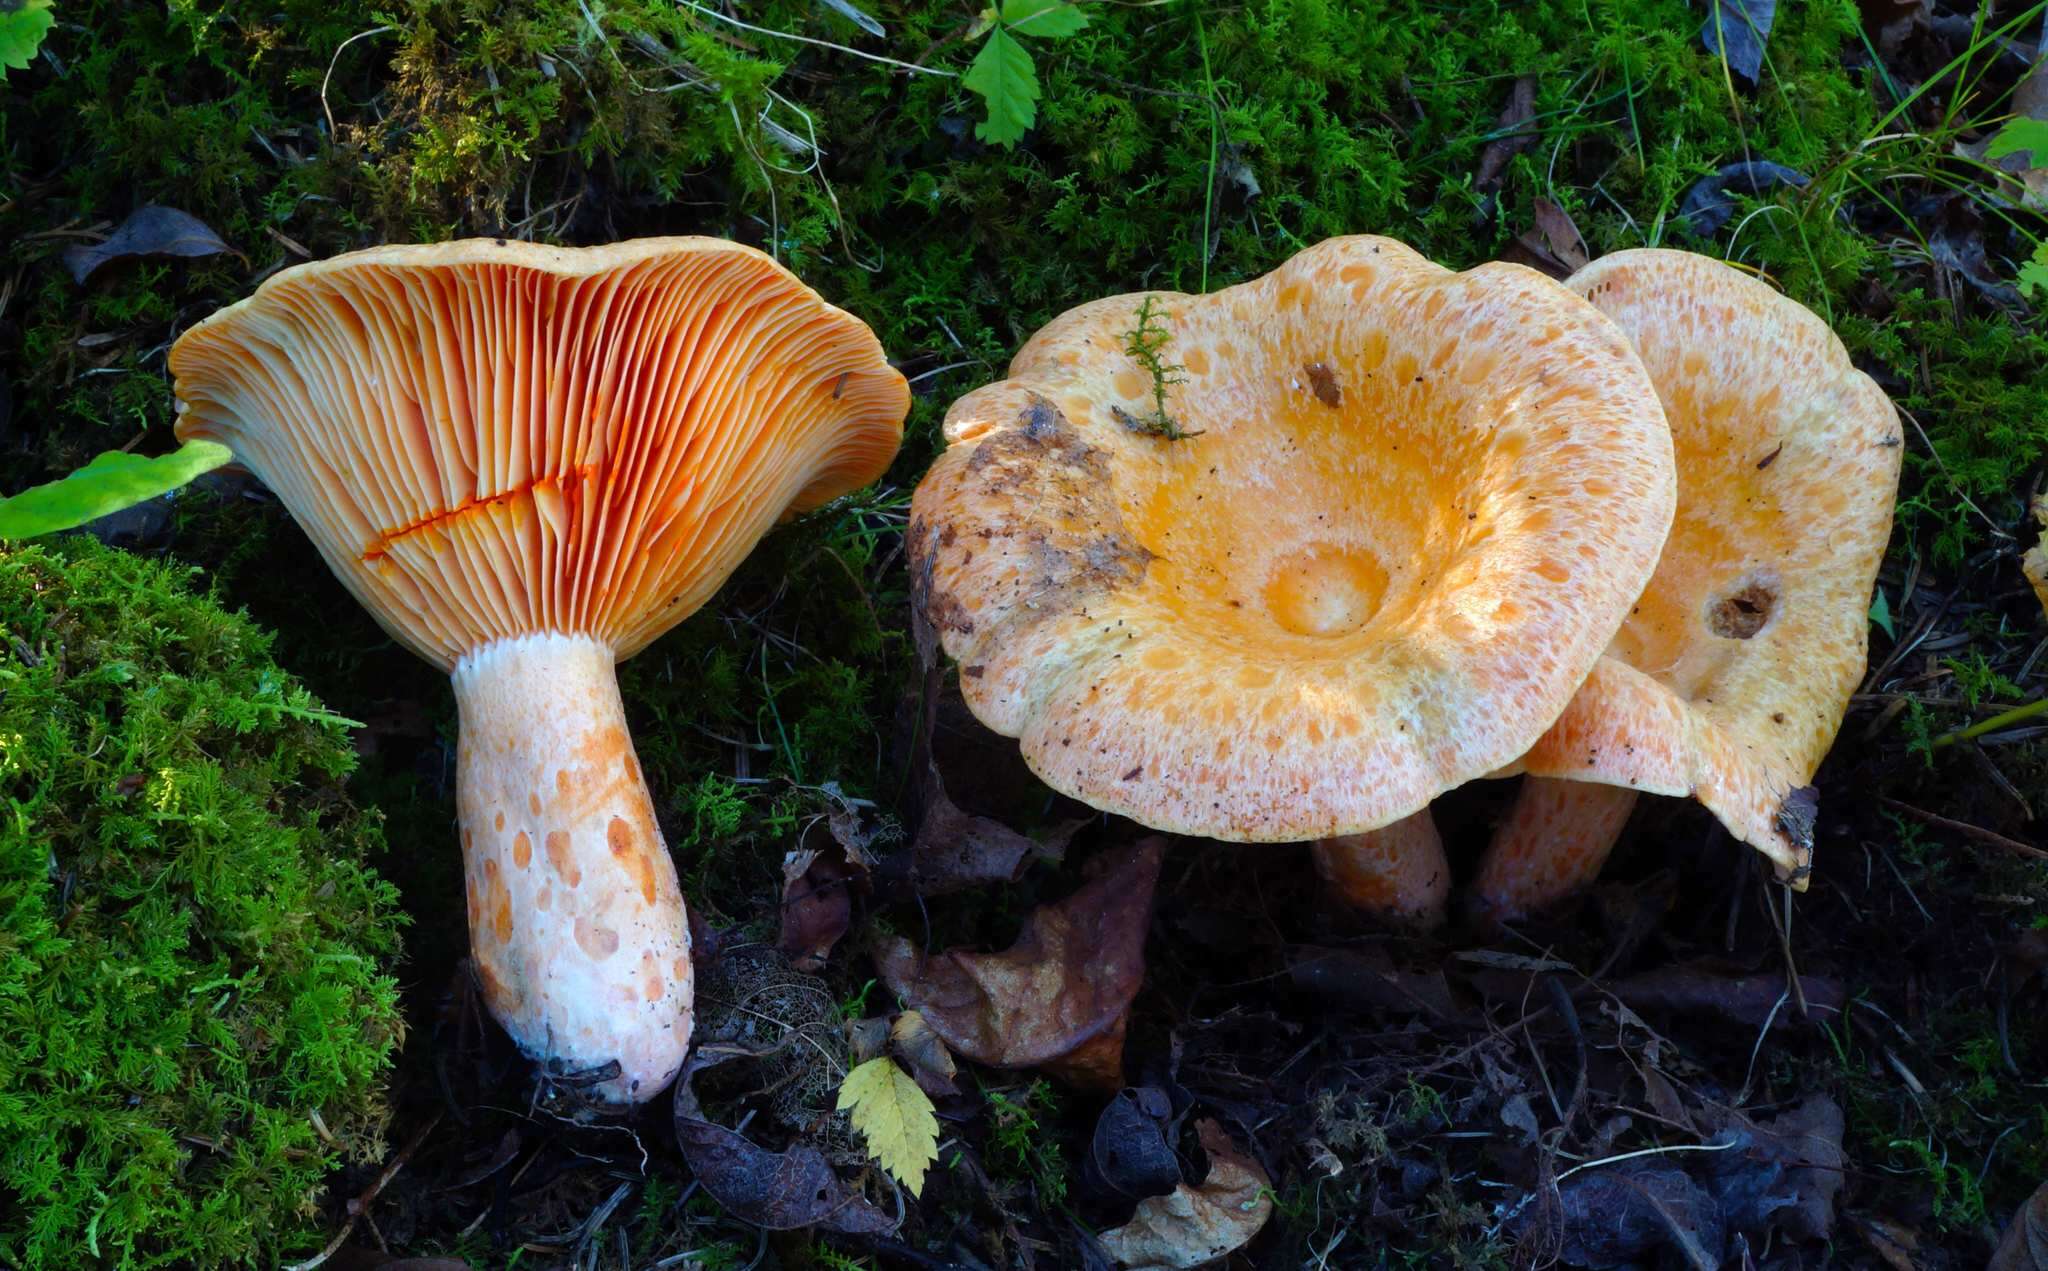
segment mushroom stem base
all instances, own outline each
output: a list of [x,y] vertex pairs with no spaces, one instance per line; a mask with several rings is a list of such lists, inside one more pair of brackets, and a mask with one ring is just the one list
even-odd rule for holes
[[521,1049],[555,1078],[613,1102],[644,1102],[666,1086],[680,1068],[691,1032],[693,992],[690,940],[683,897],[628,735],[610,648],[588,637],[542,634],[500,640],[464,655],[451,673],[460,713],[457,792],[474,969],[487,1004]]
[[1311,845],[1317,870],[1346,904],[1407,930],[1428,931],[1442,924],[1451,880],[1447,857],[1430,811],[1426,808],[1378,830],[1317,840]]
[[1636,789],[1611,785],[1532,776],[1526,779],[1514,805],[1496,831],[1483,857],[1469,896],[1473,916],[1487,925],[1513,921],[1543,908],[1592,883],[1612,851],[1640,794]]

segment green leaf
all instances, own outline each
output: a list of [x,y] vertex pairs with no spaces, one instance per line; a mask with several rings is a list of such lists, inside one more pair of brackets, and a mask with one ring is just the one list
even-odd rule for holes
[[992,29],[987,40],[962,78],[963,87],[983,97],[987,105],[987,120],[976,125],[976,136],[984,141],[1011,147],[1035,124],[1037,99],[1042,94],[1030,52],[1002,26]]
[[2036,289],[2048,292],[2048,240],[2037,244],[2030,260],[2021,265],[2016,280],[2020,291],[2024,297],[2031,299]]
[[0,500],[0,539],[23,539],[73,528],[185,485],[198,476],[232,460],[230,448],[211,441],[191,441],[171,455],[144,457],[121,452],[105,452],[66,477]]
[[1882,630],[1888,638],[1896,640],[1893,618],[1889,606],[1888,598],[1883,589],[1878,588],[1868,612],[1868,619]]
[[1061,39],[1078,33],[1089,25],[1088,16],[1083,9],[1067,0],[1004,0],[1001,11],[1002,22],[1018,34],[1050,39]]
[[55,21],[50,9],[52,0],[0,0],[0,79],[4,79],[6,70],[27,70]]
[[1991,140],[1985,154],[1988,159],[1997,160],[2025,150],[2034,154],[2033,167],[2048,166],[2048,120],[2019,117],[2007,122]]

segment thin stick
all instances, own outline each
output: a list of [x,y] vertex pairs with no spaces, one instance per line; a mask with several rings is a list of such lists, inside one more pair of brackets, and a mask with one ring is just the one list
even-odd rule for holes
[[320,1266],[335,1254],[382,1190],[404,1166],[442,1119],[443,1113],[438,1111],[413,1136],[363,1192],[348,1202],[346,1221],[327,1246],[312,1258],[285,1267],[283,1271],[309,1271]]
[[685,7],[736,27],[755,33],[829,49],[907,71],[940,77],[959,78],[956,72],[919,65],[865,52],[848,46],[754,25],[713,10],[692,0],[679,0]]
[[335,50],[321,84],[320,99],[329,130],[330,144],[338,144],[335,121],[327,100],[328,89],[341,53],[351,44],[359,40],[396,30],[393,26],[383,25],[360,32],[341,42]]
[[1948,818],[1885,796],[1880,796],[1879,802],[1885,806],[1942,829],[1946,829],[2031,859],[2048,860],[2048,851],[1977,826]]
[[1731,1150],[1744,1145],[1741,1139],[1724,1144],[1674,1145],[1643,1149],[1582,1163],[1557,1175],[1555,1181],[1560,1183],[1573,1175],[1585,1170],[1638,1158],[1676,1152],[1715,1152]]

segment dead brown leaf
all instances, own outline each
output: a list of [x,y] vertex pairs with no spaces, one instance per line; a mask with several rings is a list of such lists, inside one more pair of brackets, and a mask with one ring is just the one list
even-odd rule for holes
[[1897,52],[1908,39],[1926,31],[1929,12],[1928,0],[1858,0],[1858,8],[1864,28],[1881,55],[1889,57]]
[[197,218],[177,209],[151,204],[135,210],[104,242],[67,249],[62,256],[76,283],[82,284],[101,266],[117,260],[142,256],[202,257],[219,254],[240,255]]
[[1101,1245],[1119,1264],[1134,1271],[1175,1271],[1204,1265],[1245,1246],[1258,1234],[1273,1213],[1271,1179],[1256,1161],[1241,1153],[1219,1124],[1207,1119],[1195,1123],[1198,1136],[1209,1159],[1209,1172],[1198,1188],[1182,1182],[1169,1194],[1141,1200],[1130,1223],[1102,1234]]
[[1514,82],[1507,102],[1495,122],[1493,140],[1483,149],[1475,178],[1475,188],[1483,193],[1492,193],[1500,188],[1509,162],[1513,157],[1533,144],[1536,138],[1536,131],[1528,127],[1534,116],[1535,81],[1533,77],[1521,77]]
[[[1634,1010],[1693,1016],[1712,1015],[1750,1030],[1762,1030],[1768,1021],[1773,1028],[1790,1028],[1798,1024],[1798,1012],[1787,994],[1788,987],[1783,975],[1775,972],[1745,972],[1708,960],[1676,964],[1625,978],[1612,986],[1614,994]],[[1836,1018],[1846,997],[1840,980],[1827,976],[1802,976],[1800,983],[1808,1011],[1830,1021]]]
[[1730,1206],[1732,1220],[1746,1228],[1766,1223],[1796,1240],[1827,1240],[1833,1233],[1836,1200],[1844,1185],[1846,1158],[1842,1145],[1845,1123],[1841,1107],[1826,1094],[1815,1094],[1778,1116],[1758,1122],[1731,1112],[1726,1125],[1751,1140],[1743,1149],[1712,1161],[1717,1194]]
[[887,1044],[890,1052],[904,1067],[919,1087],[934,1098],[951,1096],[959,1093],[952,1082],[958,1070],[943,1040],[918,1010],[901,1012],[890,1029]]
[[791,851],[785,857],[779,950],[790,959],[792,970],[813,974],[823,968],[831,951],[848,930],[851,920],[851,885],[865,874],[839,852],[808,850]]
[[1572,272],[1588,264],[1589,254],[1583,237],[1569,214],[1558,205],[1540,197],[1533,200],[1532,209],[1536,227],[1551,252]]
[[1536,198],[1532,206],[1534,226],[1516,237],[1502,254],[1504,259],[1531,267],[1559,279],[1564,279],[1588,262],[1589,256],[1583,238],[1567,212],[1547,199]]
[[674,1123],[678,1144],[695,1180],[735,1218],[772,1231],[816,1227],[849,1234],[881,1234],[893,1230],[895,1221],[842,1184],[821,1152],[800,1142],[779,1153],[756,1145],[740,1134],[708,1120],[690,1084],[696,1072],[737,1055],[731,1051],[713,1055],[704,1047],[695,1054],[675,1085]]
[[1851,1226],[1863,1239],[1872,1251],[1895,1271],[1921,1271],[1919,1234],[1914,1229],[1875,1215],[1852,1213],[1847,1216]]
[[929,956],[901,937],[885,943],[876,960],[885,983],[923,1017],[952,1050],[993,1067],[1026,1068],[1050,1065],[1119,1030],[1123,1016],[1143,980],[1143,946],[1166,840],[1155,836],[1104,855],[1099,874],[1064,900],[1034,909],[1015,944],[1004,952],[991,954],[959,949]]
[[923,802],[924,812],[908,854],[884,863],[882,873],[906,873],[910,889],[918,896],[933,897],[985,885],[1017,882],[1031,865],[1040,861],[1058,862],[1080,822],[1058,824],[1044,841],[1035,840],[990,817],[968,814],[951,799],[936,763],[928,766]]
[[2048,1183],[2044,1183],[2017,1212],[1987,1267],[1987,1271],[2048,1271]]
[[1107,1103],[1099,1115],[1092,1138],[1089,1162],[1093,1177],[1107,1188],[1132,1200],[1167,1194],[1182,1182],[1181,1167],[1169,1139],[1172,1128],[1172,1100],[1162,1088],[1149,1086],[1123,1089]]

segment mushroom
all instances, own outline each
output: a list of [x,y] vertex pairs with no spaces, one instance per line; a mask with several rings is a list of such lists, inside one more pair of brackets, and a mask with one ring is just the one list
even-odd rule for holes
[[1531,775],[1481,863],[1473,894],[1476,909],[1497,920],[1518,917],[1592,880],[1604,862],[1639,790],[1701,800],[1736,838],[1762,851],[1792,888],[1803,889],[1810,869],[1815,795],[1809,785],[1866,665],[1867,615],[1875,578],[1889,535],[1902,455],[1897,415],[1883,391],[1854,365],[1824,321],[1760,281],[1709,258],[1666,249],[1612,253],[1577,272],[1566,284],[1614,319],[1633,342],[1664,404],[1679,467],[1679,507],[1657,569],[1611,646],[1554,726],[1511,768]]
[[1448,860],[1431,812],[1427,808],[1371,832],[1318,839],[1312,845],[1312,859],[1317,872],[1343,904],[1375,915],[1394,925],[1426,932],[1442,922],[1452,881]]
[[188,331],[171,350],[181,438],[220,441],[277,493],[342,582],[395,640],[452,676],[458,705],[457,804],[475,973],[489,1007],[525,1053],[602,1098],[625,1103],[653,1097],[679,1070],[691,1032],[693,979],[684,902],[627,729],[614,667],[703,604],[779,516],[812,508],[878,477],[896,452],[909,393],[870,331],[760,252],[721,240],[670,237],[578,250],[485,240],[374,249],[290,269]]
[[[1436,793],[1512,762],[1547,728],[1604,649],[1654,565],[1675,497],[1668,437],[1653,390],[1622,334],[1586,303],[1529,269],[1496,263],[1455,275],[1386,238],[1352,237],[1319,243],[1262,278],[1203,297],[1163,293],[1096,300],[1055,319],[1016,354],[1008,378],[958,400],[943,425],[947,446],[914,494],[910,549],[922,612],[958,663],[965,702],[1056,790],[1159,830],[1247,842],[1294,842],[1375,830],[1420,812]],[[1395,851],[1383,895],[1401,912],[1428,911],[1430,879],[1446,877],[1437,845],[1415,837],[1426,863]]]
[[2041,529],[2041,534],[2035,545],[2022,555],[2022,573],[2031,586],[2045,613],[2048,613],[2048,495],[2035,495],[2030,504],[2030,512]]

